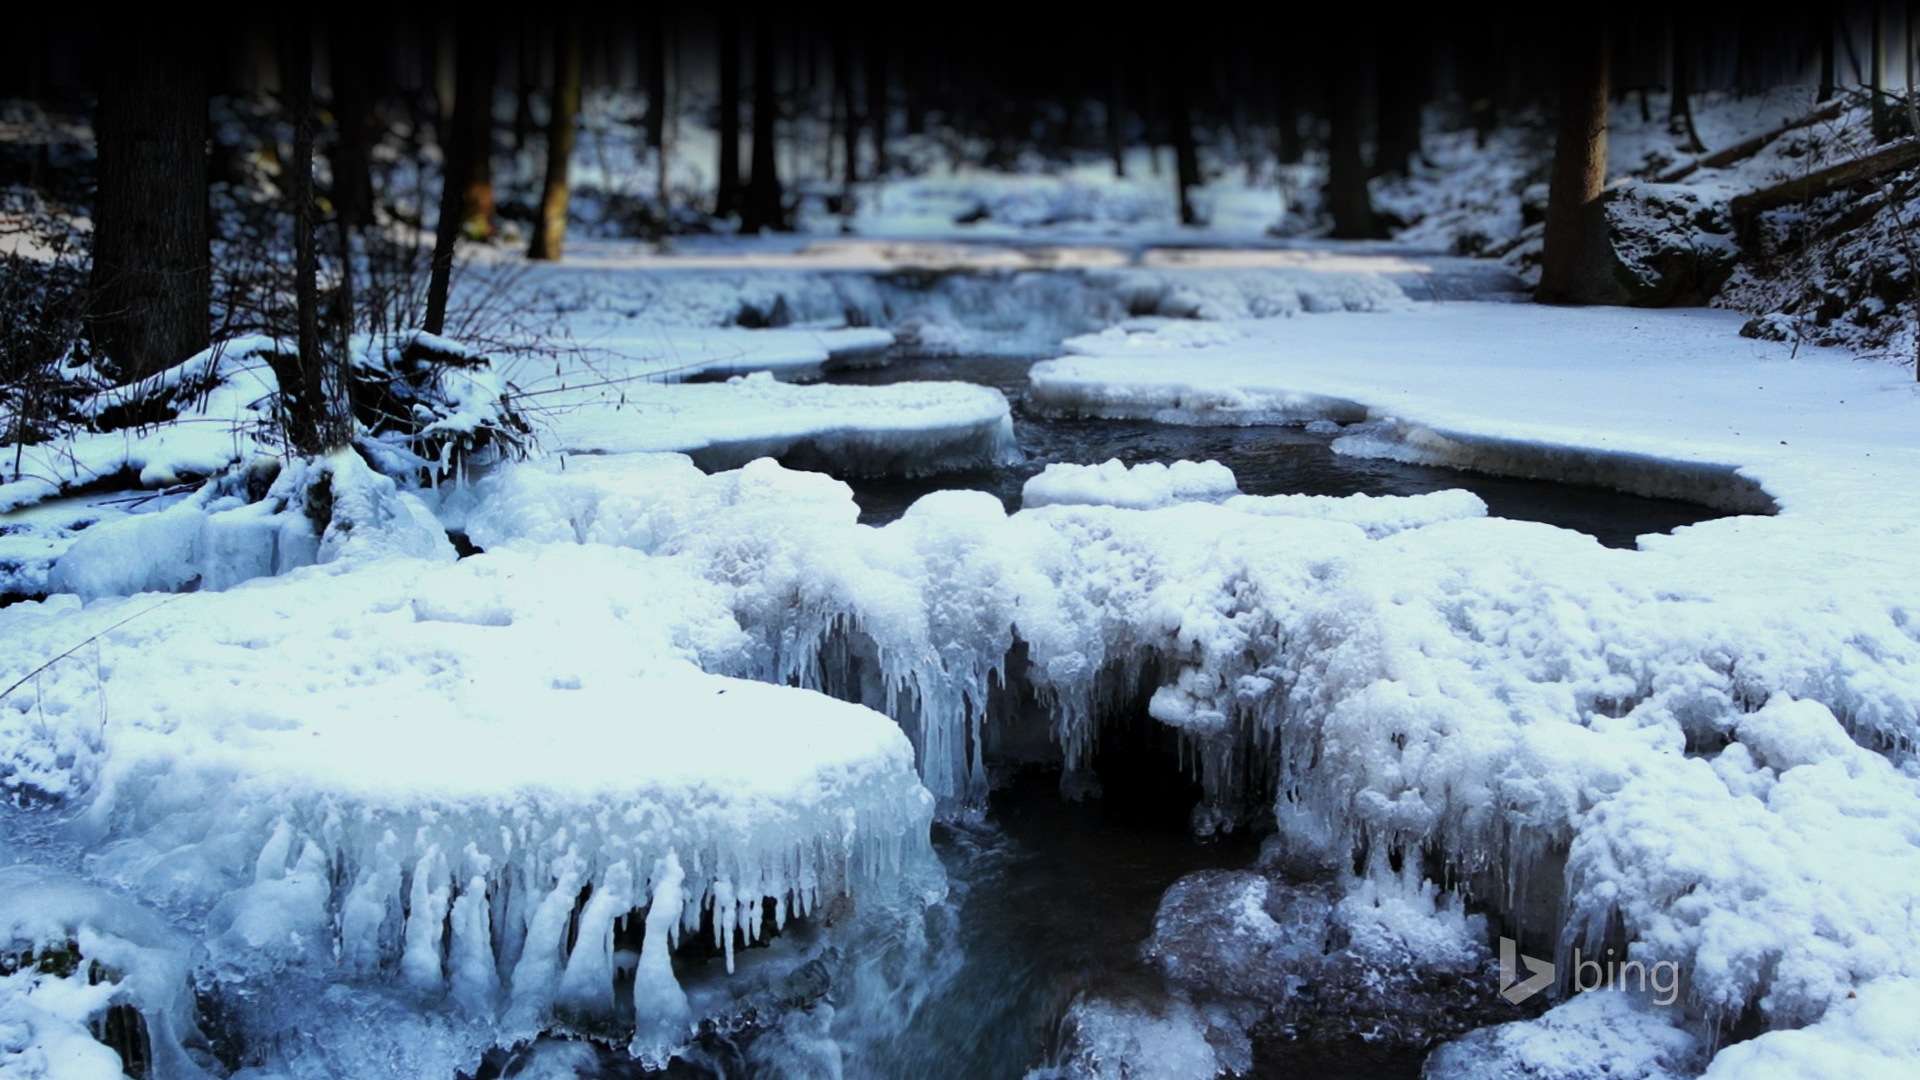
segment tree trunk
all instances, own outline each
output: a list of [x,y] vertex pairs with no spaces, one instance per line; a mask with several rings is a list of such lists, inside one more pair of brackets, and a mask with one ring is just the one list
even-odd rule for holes
[[563,8],[558,15],[554,41],[554,61],[555,81],[547,130],[547,158],[541,206],[529,250],[529,258],[539,260],[557,260],[561,258],[567,220],[569,193],[569,160],[574,148],[576,123],[581,97],[581,49],[577,18],[571,9]]
[[775,37],[771,23],[773,16],[764,13],[756,17],[753,34],[754,69],[752,134],[753,138],[749,179],[741,226],[744,232],[786,229],[782,187],[778,175],[775,136],[778,105],[775,71]]
[[1110,44],[1109,69],[1109,92],[1106,104],[1106,140],[1116,179],[1125,179],[1127,174],[1125,161],[1126,139],[1125,55],[1123,43],[1117,39]]
[[645,116],[645,145],[656,154],[663,153],[667,98],[666,14],[664,4],[655,8],[651,30],[646,45],[647,54],[646,91],[648,104]]
[[833,73],[840,126],[843,166],[843,213],[852,214],[853,185],[857,182],[857,169],[860,128],[853,77],[852,48],[844,25],[833,36]]
[[1375,83],[1377,95],[1377,138],[1372,170],[1374,176],[1408,176],[1413,159],[1421,152],[1422,99],[1425,92],[1421,44],[1407,39],[1412,30],[1403,30],[1388,37],[1388,46],[1378,63]]
[[1328,81],[1330,98],[1329,161],[1326,200],[1333,219],[1332,237],[1342,239],[1375,239],[1385,237],[1385,232],[1372,211],[1361,147],[1365,117],[1365,69],[1358,57],[1342,57],[1334,60],[1335,70]]
[[[490,151],[492,70],[491,55],[494,44],[487,26],[476,16],[460,21],[453,62],[455,88],[453,113],[445,129],[449,137],[443,145],[443,182],[423,327],[428,333],[440,334],[444,330],[455,250],[465,228],[476,174],[491,174],[487,165],[475,165],[474,157],[487,158]],[[471,137],[475,132],[486,132],[486,142]],[[485,185],[490,199],[490,181]]]
[[1181,225],[1190,226],[1202,224],[1191,199],[1191,190],[1201,184],[1198,164],[1188,83],[1189,74],[1188,65],[1178,65],[1170,75],[1168,99],[1170,115],[1170,134],[1175,154],[1176,184]]
[[1698,135],[1690,103],[1692,89],[1691,36],[1688,32],[1685,13],[1676,10],[1671,17],[1671,68],[1669,134],[1682,140],[1680,147],[1683,153],[1698,154],[1705,152],[1706,147]]
[[[1561,62],[1561,81],[1555,150],[1545,225],[1542,275],[1536,298],[1542,302],[1582,304],[1625,302],[1627,293],[1614,276],[1618,263],[1609,236],[1602,200],[1607,153],[1608,81],[1608,44],[1603,24],[1571,27]],[[1591,16],[1589,23],[1601,23],[1605,16]]]
[[288,446],[296,453],[312,456],[326,452],[333,436],[320,342],[313,186],[314,124],[312,101],[312,50],[311,17],[302,7],[282,14],[282,93],[293,122],[294,136],[288,191],[294,222],[297,348],[292,358],[275,351],[272,364],[281,392],[282,414]]
[[335,213],[345,225],[356,229],[372,223],[373,195],[371,176],[371,151],[373,143],[373,113],[369,82],[370,51],[356,30],[341,28],[337,23],[329,37],[330,71],[333,93],[333,110],[339,133],[331,162],[333,176],[332,197]]
[[101,20],[99,57],[98,154],[89,327],[93,341],[126,379],[145,377],[206,349],[209,340],[210,260],[208,243],[205,80],[207,68],[203,27],[175,12],[141,9]]
[[871,31],[865,75],[867,96],[867,105],[865,123],[871,134],[874,152],[872,178],[877,181],[883,178],[888,168],[886,140],[889,132],[889,118],[887,76],[888,56],[886,38],[876,28]]
[[742,200],[739,154],[740,114],[740,45],[736,16],[724,13],[720,19],[718,39],[720,95],[718,170],[714,216],[724,218],[740,211]]

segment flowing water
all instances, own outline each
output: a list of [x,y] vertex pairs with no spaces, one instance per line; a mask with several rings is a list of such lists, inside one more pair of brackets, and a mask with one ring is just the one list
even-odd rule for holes
[[942,488],[969,488],[997,494],[1010,510],[1018,509],[1022,484],[1050,463],[1098,464],[1115,457],[1126,463],[1217,460],[1231,468],[1246,494],[1410,495],[1461,487],[1479,494],[1493,516],[1543,522],[1588,533],[1611,547],[1631,547],[1641,533],[1664,532],[1721,514],[1696,503],[1636,496],[1598,487],[1482,475],[1441,468],[1334,454],[1331,436],[1295,427],[1191,427],[1140,421],[1053,418],[1034,414],[1026,406],[1028,358],[911,359],[880,368],[846,370],[832,375],[833,382],[870,384],[912,380],[968,381],[1000,388],[1012,404],[1016,436],[1027,461],[1019,465],[919,478],[850,478],[865,523],[880,524],[898,517],[917,497]]
[[[953,890],[936,923],[937,944],[954,958],[936,989],[888,1044],[849,1052],[848,1075],[940,1078],[1017,1077],[1046,1064],[1059,1042],[1059,1022],[1077,994],[1150,1000],[1164,994],[1159,978],[1139,956],[1162,895],[1178,879],[1199,869],[1249,867],[1256,857],[1258,838],[1240,834],[1201,843],[1188,832],[1186,812],[1198,798],[1177,769],[1136,755],[1131,761],[1096,763],[1106,795],[1083,802],[1065,802],[1056,791],[1056,774],[1018,773],[992,797],[985,824],[937,827],[935,840]],[[835,382],[871,384],[907,380],[961,380],[999,387],[1013,404],[1016,435],[1026,460],[1019,465],[918,479],[850,478],[865,523],[884,524],[929,491],[958,487],[988,491],[1016,510],[1024,481],[1052,463],[1219,461],[1233,469],[1242,491],[1250,494],[1407,495],[1464,487],[1482,496],[1493,515],[1577,529],[1613,546],[1631,547],[1639,534],[1664,531],[1719,515],[1694,503],[1638,497],[1598,488],[1502,478],[1334,454],[1330,436],[1289,427],[1181,427],[1138,421],[1056,419],[1035,415],[1025,407],[1027,358],[915,360],[834,374]],[[1255,1074],[1364,1078],[1416,1077],[1423,1053],[1403,1048],[1378,1049],[1354,1038],[1337,1043],[1269,1046]],[[1117,784],[1116,770],[1133,774]]]

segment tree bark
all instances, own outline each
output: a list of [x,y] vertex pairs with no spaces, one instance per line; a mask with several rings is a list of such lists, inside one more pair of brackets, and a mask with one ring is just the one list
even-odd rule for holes
[[290,165],[288,190],[294,224],[297,344],[293,357],[274,352],[272,364],[280,387],[283,422],[289,447],[298,454],[313,456],[327,451],[333,435],[320,340],[313,178],[314,136],[311,15],[302,7],[282,14],[282,93],[294,127],[293,159]]
[[529,250],[529,258],[537,260],[557,260],[561,258],[567,220],[569,196],[569,161],[574,148],[576,123],[581,97],[581,51],[577,15],[564,7],[556,17],[554,61],[555,81],[547,130],[547,159],[541,204]]
[[1425,90],[1421,43],[1409,40],[1412,30],[1404,29],[1388,38],[1388,45],[1378,63],[1375,83],[1377,94],[1377,127],[1376,150],[1371,171],[1374,176],[1408,176],[1412,162],[1421,151],[1422,100]]
[[721,16],[718,36],[720,95],[718,170],[714,216],[724,218],[741,210],[742,197],[739,154],[740,116],[740,44],[736,16],[729,13]]
[[1683,153],[1698,154],[1705,152],[1706,147],[1698,135],[1690,103],[1692,88],[1692,46],[1685,13],[1677,10],[1671,15],[1671,68],[1669,134],[1682,140],[1680,147]]
[[888,60],[887,39],[876,26],[870,32],[865,78],[867,102],[865,123],[871,134],[874,152],[872,180],[883,179],[888,167],[886,142],[890,128],[889,119],[887,73]]
[[1175,155],[1175,167],[1179,214],[1182,225],[1191,226],[1202,224],[1191,199],[1191,190],[1201,184],[1190,102],[1189,65],[1181,64],[1170,74],[1168,94],[1170,133]]
[[336,24],[329,36],[330,74],[333,91],[333,110],[339,133],[332,157],[333,188],[332,199],[336,214],[348,227],[359,228],[371,223],[374,200],[371,177],[371,151],[373,143],[372,96],[369,91],[370,51],[356,30]]
[[782,187],[778,175],[775,137],[778,103],[776,88],[775,39],[769,13],[756,16],[753,33],[754,70],[752,134],[753,138],[749,178],[742,218],[742,231],[786,230]]
[[[1608,47],[1604,24],[1570,27],[1561,61],[1562,76],[1554,158],[1545,226],[1541,281],[1535,298],[1543,302],[1579,304],[1620,303],[1627,299],[1626,291],[1614,276],[1618,263],[1609,235],[1602,201],[1607,153],[1608,81]],[[1605,16],[1592,16],[1588,23],[1601,23]]]
[[[466,225],[476,175],[491,175],[487,165],[475,163],[474,158],[486,159],[490,152],[492,67],[491,56],[494,43],[483,20],[474,16],[462,20],[458,28],[453,66],[455,90],[452,116],[445,127],[448,137],[443,144],[443,182],[423,328],[436,335],[444,331],[455,251]],[[490,212],[490,178],[485,186]],[[474,133],[486,133],[484,141],[473,138]]]
[[205,28],[175,12],[140,9],[102,19],[99,39],[98,184],[94,215],[93,260],[88,322],[92,340],[127,380],[144,377],[184,360],[208,347],[211,278],[208,239],[206,136],[207,117]]
[[1329,160],[1326,200],[1334,222],[1332,237],[1344,239],[1375,239],[1384,237],[1385,233],[1372,210],[1361,146],[1365,117],[1365,70],[1358,57],[1342,57],[1333,61],[1336,69],[1329,80],[1330,107]]

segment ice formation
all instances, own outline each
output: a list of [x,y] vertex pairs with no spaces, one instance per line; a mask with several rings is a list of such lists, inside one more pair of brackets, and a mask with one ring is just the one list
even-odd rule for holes
[[[214,592],[16,605],[0,611],[1,671],[34,674],[0,702],[0,780],[12,800],[70,809],[57,841],[85,847],[90,878],[204,922],[207,967],[229,979],[288,978],[353,983],[412,995],[506,1043],[534,1035],[559,1017],[625,1026],[638,1054],[662,1061],[699,1019],[680,992],[665,949],[707,926],[729,970],[736,951],[844,897],[938,896],[940,875],[926,842],[932,802],[914,776],[909,744],[885,717],[808,691],[702,673],[750,646],[712,586],[676,573],[671,563],[611,548],[500,552],[441,566],[379,542],[371,524],[347,540],[377,549]],[[335,473],[336,521],[409,511],[377,483],[358,488],[368,503],[349,509]],[[102,565],[155,546],[147,535],[102,536]],[[38,887],[8,894],[28,913],[58,909],[60,894]],[[263,1039],[290,1020],[261,1005],[242,1022]],[[643,925],[636,968],[616,955],[627,922]],[[313,1009],[319,1002],[282,1001],[275,1009]]]
[[[1435,852],[1427,871],[1492,900],[1520,932],[1590,948],[1623,925],[1636,958],[1678,962],[1690,972],[1688,1009],[1711,1019],[1755,1007],[1769,1025],[1804,1025],[1872,979],[1907,976],[1916,945],[1898,912],[1920,898],[1920,851],[1909,843],[1920,787],[1897,763],[1913,740],[1920,644],[1907,613],[1920,605],[1904,577],[1866,577],[1781,537],[1842,538],[1803,518],[1709,522],[1635,553],[1549,527],[1482,518],[1467,498],[1403,499],[1378,516],[1389,528],[1272,513],[1287,503],[1184,504],[1149,511],[1057,505],[1008,515],[990,495],[952,491],[925,498],[893,525],[864,528],[843,486],[762,463],[708,478],[681,459],[604,459],[588,466],[521,465],[490,480],[468,529],[482,546],[568,539],[619,544],[670,557],[713,584],[753,644],[719,670],[823,688],[888,711],[914,739],[924,783],[953,809],[981,798],[986,753],[1010,736],[994,704],[1005,686],[1022,686],[1050,706],[1051,734],[1070,773],[1083,765],[1111,703],[1142,693],[1153,717],[1180,730],[1209,798],[1198,823],[1223,826],[1275,795],[1338,852]],[[1847,551],[1896,560],[1897,534],[1846,534]]]
[[1218,462],[1177,461],[1169,465],[1152,461],[1129,467],[1115,458],[1098,466],[1053,463],[1025,483],[1022,494],[1022,508],[1067,504],[1116,506],[1137,509],[1149,509],[1187,501],[1218,501],[1240,493],[1232,471]]

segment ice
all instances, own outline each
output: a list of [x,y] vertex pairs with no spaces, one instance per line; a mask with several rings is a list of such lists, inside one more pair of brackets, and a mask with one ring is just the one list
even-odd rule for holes
[[1709,1080],[1725,1080],[1736,1077],[1754,1080],[1824,1080],[1846,1078],[1895,1078],[1911,1075],[1914,1061],[1920,1058],[1920,1039],[1911,1020],[1920,1001],[1920,986],[1911,977],[1870,982],[1833,1009],[1820,1022],[1798,1030],[1770,1032],[1728,1048],[1717,1054],[1705,1075]]
[[1125,1078],[1160,1080],[1213,1077],[1222,1074],[1222,1064],[1208,1038],[1206,1021],[1184,999],[1172,998],[1157,1008],[1134,1002],[1090,998],[1075,1001],[1064,1019],[1063,1064],[1028,1073],[1030,1080],[1119,1080]]
[[765,372],[714,384],[669,385],[638,383],[611,390],[595,387],[555,394],[548,400],[547,448],[556,453],[685,452],[707,470],[734,468],[763,456],[776,456],[796,465],[871,475],[916,475],[1001,463],[1016,455],[1008,403],[997,389],[958,383],[907,383],[884,386],[800,386],[778,382]]
[[[376,483],[334,500],[337,514],[363,521],[330,562],[178,598],[14,604],[0,613],[0,669],[13,676],[46,667],[0,703],[0,775],[10,796],[70,807],[67,841],[86,847],[90,877],[206,922],[208,962],[227,981],[283,980],[289,991],[247,998],[234,1022],[264,1040],[291,1023],[317,1030],[318,997],[292,991],[303,980],[354,979],[508,1040],[534,1035],[557,1017],[608,1012],[626,992],[612,943],[615,923],[646,915],[635,1016],[672,1015],[667,938],[711,910],[736,949],[759,939],[759,921],[738,918],[769,900],[790,917],[848,897],[938,896],[940,874],[926,843],[932,802],[913,775],[910,745],[885,717],[810,692],[703,673],[746,647],[729,611],[669,562],[611,548],[493,552],[452,565],[406,555],[406,543],[381,540],[380,515],[403,522],[408,508]],[[667,1053],[689,1029],[647,1020],[648,1045]],[[83,654],[57,655],[92,636]]]
[[[191,973],[198,949],[190,937],[155,913],[107,890],[65,874],[32,865],[0,867],[0,946],[13,956],[74,951],[76,968],[67,976],[29,966],[0,979],[0,1065],[22,1076],[63,1080],[121,1076],[120,1055],[95,1040],[88,1026],[117,1004],[136,1009],[145,1027],[155,1080],[206,1076],[186,1047],[201,1038],[195,1024]],[[88,968],[97,965],[101,979],[94,984]]]
[[1041,473],[1027,480],[1022,491],[1022,505],[1026,508],[1061,504],[1118,506],[1136,509],[1149,509],[1185,501],[1218,501],[1239,493],[1233,471],[1215,461],[1201,462],[1177,461],[1169,465],[1152,461],[1129,467],[1115,458],[1095,467],[1058,463],[1048,465]]
[[[190,589],[225,590],[252,578],[283,573],[304,565],[399,555],[449,562],[455,557],[442,526],[414,494],[398,491],[392,479],[373,473],[354,452],[344,450],[316,463],[297,463],[279,472],[264,500],[247,502],[244,472],[225,484],[208,484],[188,498],[156,513],[123,517],[84,531],[60,557],[48,577],[49,591],[77,593],[85,599]],[[315,504],[315,490],[325,491],[323,504]]]
[[1423,1067],[1422,1080],[1490,1080],[1519,1075],[1555,1080],[1677,1080],[1698,1075],[1708,1056],[1708,1047],[1697,1035],[1676,1024],[1681,1015],[1623,991],[1598,991],[1579,994],[1540,1017],[1481,1029],[1437,1049]]
[[[1180,730],[1207,797],[1197,825],[1230,828],[1272,791],[1337,866],[1357,853],[1431,852],[1417,872],[1492,905],[1523,938],[1592,950],[1624,929],[1633,960],[1676,963],[1690,974],[1684,1010],[1707,1025],[1752,1007],[1771,1026],[1810,1024],[1864,980],[1907,974],[1915,946],[1903,914],[1917,890],[1920,789],[1902,761],[1915,736],[1920,643],[1909,614],[1920,606],[1907,575],[1856,573],[1861,558],[1899,566],[1904,533],[1876,524],[1884,498],[1842,528],[1787,506],[1778,517],[1705,523],[1625,552],[1546,525],[1492,519],[1464,492],[1400,500],[1231,500],[1146,510],[1060,505],[1007,514],[990,495],[953,491],[926,497],[885,528],[861,527],[844,486],[765,463],[707,478],[677,458],[604,458],[583,469],[523,464],[484,483],[470,525],[478,542],[512,548],[541,539],[624,544],[672,560],[702,582],[745,639],[736,650],[703,653],[717,671],[823,688],[890,713],[913,740],[923,781],[952,813],[977,804],[985,790],[984,749],[1010,736],[990,704],[1006,685],[1047,705],[1057,762],[1080,773],[1112,702],[1148,693],[1151,716]],[[1375,919],[1413,967],[1435,964],[1440,898],[1372,866],[1343,902]]]
[[646,916],[645,933],[634,983],[635,1033],[632,1046],[636,1057],[655,1067],[663,1067],[666,1054],[684,1037],[693,1015],[686,995],[673,975],[668,949],[675,934],[678,914],[683,905],[685,874],[674,851],[660,858],[651,876],[654,901]]

